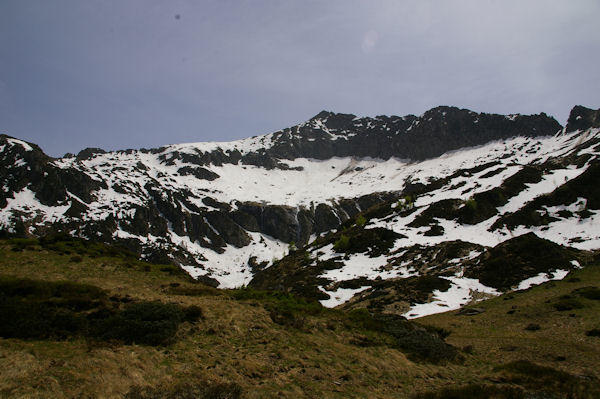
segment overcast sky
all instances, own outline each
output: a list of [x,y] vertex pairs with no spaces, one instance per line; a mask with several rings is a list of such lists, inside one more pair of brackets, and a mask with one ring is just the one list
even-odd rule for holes
[[600,108],[600,0],[435,1],[267,0],[166,1],[138,0],[0,0],[0,132],[39,144],[49,155],[58,156],[92,146],[106,149],[149,148],[171,143],[232,140],[267,133],[305,121],[323,109],[362,116],[419,114],[438,105],[452,105],[480,112],[532,114],[546,112],[564,123],[573,104]]

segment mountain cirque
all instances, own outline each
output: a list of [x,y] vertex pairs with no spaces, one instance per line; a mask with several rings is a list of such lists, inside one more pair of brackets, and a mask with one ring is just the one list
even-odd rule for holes
[[481,114],[452,107],[437,107],[420,116],[360,118],[351,115],[322,112],[305,123],[274,133],[233,142],[180,144],[151,149],[108,152],[91,148],[56,160],[45,155],[38,146],[4,135],[0,136],[0,223],[5,231],[20,235],[43,235],[59,232],[124,246],[153,262],[174,262],[205,282],[227,288],[249,284],[259,288],[287,290],[322,301],[325,306],[370,307],[414,317],[457,307],[475,299],[566,275],[571,268],[584,266],[600,246],[598,173],[599,169],[600,111],[576,106],[565,127],[544,114],[530,116]]

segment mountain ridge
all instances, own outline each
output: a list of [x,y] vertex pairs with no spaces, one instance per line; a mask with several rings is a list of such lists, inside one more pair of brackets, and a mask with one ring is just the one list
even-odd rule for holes
[[[534,230],[542,238],[583,249],[595,249],[600,235],[594,228],[588,234],[576,229],[561,237],[561,225],[572,225],[577,217],[585,225],[596,220],[593,189],[583,203],[567,195],[551,202],[531,201],[570,182],[577,193],[577,177],[587,174],[594,178],[598,139],[598,112],[576,105],[565,128],[543,113],[533,116],[480,114],[454,107],[436,107],[421,116],[358,118],[350,114],[320,113],[305,123],[273,133],[232,142],[178,144],[152,149],[113,151],[86,148],[76,156],[49,158],[38,146],[0,135],[1,163],[0,223],[6,231],[37,235],[58,232],[124,245],[146,259],[158,262],[175,262],[196,277],[220,286],[237,286],[249,283],[253,276],[287,254],[329,234],[340,234],[340,227],[367,215],[365,230],[380,228],[397,234],[390,251],[422,244],[434,246],[462,237],[473,244],[493,247],[511,237]],[[368,255],[358,253],[330,265],[344,271],[345,263],[370,262]],[[389,253],[380,266],[399,271]],[[335,296],[324,284],[312,286],[326,296]],[[528,203],[534,204],[526,216],[515,214]],[[398,213],[396,206],[407,207],[411,208]],[[565,209],[546,209],[559,204]],[[403,274],[387,273],[395,278]]]

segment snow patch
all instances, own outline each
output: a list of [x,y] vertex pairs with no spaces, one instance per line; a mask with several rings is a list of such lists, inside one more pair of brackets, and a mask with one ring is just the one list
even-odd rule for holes
[[547,273],[541,273],[536,276],[526,279],[520,282],[516,290],[525,290],[529,288],[534,285],[538,285],[552,280],[562,280],[570,271],[558,269],[553,272]]
[[436,290],[433,293],[433,301],[428,303],[414,305],[410,310],[402,315],[409,319],[412,319],[438,313],[446,312],[452,310],[458,309],[462,306],[472,301],[474,292],[478,292],[496,296],[502,294],[495,289],[481,284],[479,280],[462,277],[441,277],[451,281],[451,286],[447,291],[443,292]]

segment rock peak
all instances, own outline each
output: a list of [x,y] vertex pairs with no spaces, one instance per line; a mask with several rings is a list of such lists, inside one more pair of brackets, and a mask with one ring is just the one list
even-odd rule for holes
[[590,128],[596,128],[600,127],[600,109],[596,110],[585,107],[580,105],[575,105],[571,111],[568,119],[566,128],[566,132],[572,132],[578,130],[586,130]]

